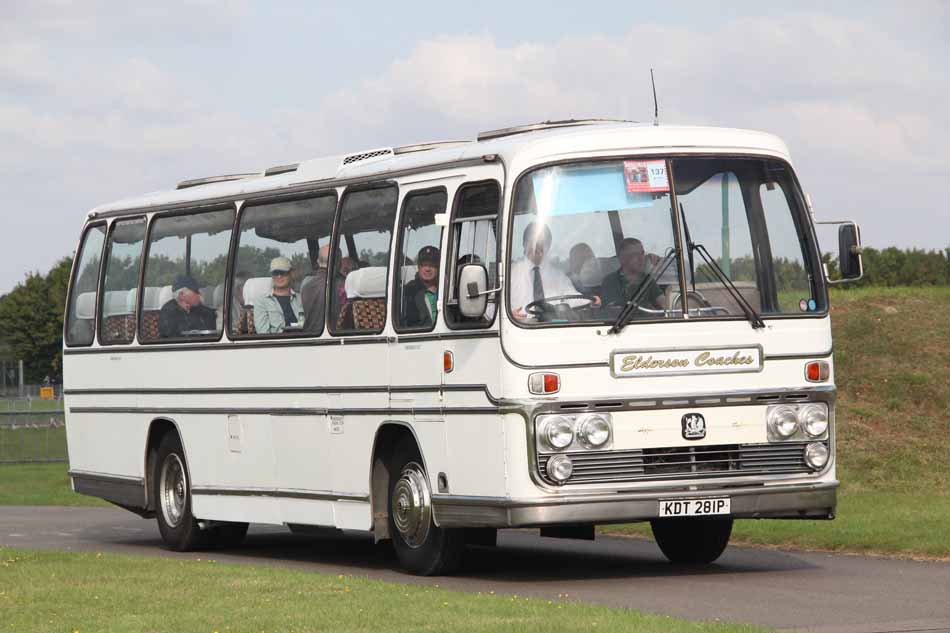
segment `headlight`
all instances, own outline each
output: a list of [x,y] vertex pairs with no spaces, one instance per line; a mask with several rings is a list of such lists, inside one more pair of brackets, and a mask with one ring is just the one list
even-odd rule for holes
[[605,446],[609,441],[611,437],[611,425],[609,419],[603,415],[597,414],[593,414],[581,418],[581,420],[577,427],[577,437],[584,445],[590,448],[599,448]]
[[546,465],[546,471],[549,477],[558,483],[562,483],[571,477],[573,470],[573,465],[571,459],[566,455],[555,455],[549,459]]
[[811,404],[803,406],[799,409],[798,416],[801,426],[805,433],[811,437],[816,438],[823,436],[828,428],[828,410],[826,405],[822,404]]
[[806,463],[815,470],[819,470],[827,464],[830,452],[826,444],[821,442],[814,442],[806,445],[804,452],[804,458]]
[[573,442],[574,434],[572,420],[564,416],[554,416],[544,421],[541,431],[541,436],[547,445],[556,450],[560,450],[569,446]]
[[799,422],[795,407],[786,405],[782,405],[773,408],[769,411],[767,424],[771,434],[778,438],[786,439],[794,435],[798,428]]

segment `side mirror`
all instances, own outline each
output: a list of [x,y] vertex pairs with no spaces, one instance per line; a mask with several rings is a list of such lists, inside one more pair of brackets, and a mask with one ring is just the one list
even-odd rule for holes
[[863,264],[861,254],[861,248],[860,229],[857,224],[852,221],[839,221],[816,221],[815,225],[838,225],[838,265],[840,273],[840,278],[834,279],[829,278],[827,266],[825,266],[825,276],[827,283],[832,284],[845,283],[861,279],[863,275]]
[[853,281],[859,279],[863,276],[863,264],[860,249],[860,232],[858,227],[855,223],[841,224],[838,231],[839,253],[839,266],[843,280]]
[[470,263],[463,266],[459,272],[458,295],[458,303],[461,314],[467,318],[475,318],[483,316],[487,307],[488,281],[487,271],[483,265]]

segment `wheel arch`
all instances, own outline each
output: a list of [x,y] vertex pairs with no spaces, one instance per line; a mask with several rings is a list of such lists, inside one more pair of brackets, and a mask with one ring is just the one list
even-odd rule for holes
[[184,440],[177,422],[173,419],[168,417],[157,417],[150,422],[146,438],[144,458],[144,475],[143,479],[145,487],[147,510],[153,512],[156,508],[152,490],[152,478],[154,470],[154,464],[160,442],[169,432],[177,435],[181,444],[184,458],[187,466],[188,462],[187,451],[185,447]]
[[389,461],[398,443],[405,438],[410,438],[414,443],[420,455],[427,477],[430,475],[422,445],[412,424],[401,420],[384,420],[378,425],[374,439],[370,464],[370,498],[373,534],[376,542],[390,538],[388,521],[389,471]]

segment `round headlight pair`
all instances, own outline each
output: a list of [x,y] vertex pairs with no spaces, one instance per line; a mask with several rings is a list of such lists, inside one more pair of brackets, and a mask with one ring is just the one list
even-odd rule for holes
[[777,438],[788,439],[802,429],[805,434],[813,438],[819,438],[827,432],[828,426],[828,410],[826,405],[817,403],[804,405],[797,409],[789,405],[783,405],[772,408],[769,412],[767,422],[770,433]]
[[591,414],[582,416],[576,420],[567,416],[557,415],[546,419],[541,426],[540,435],[546,445],[555,450],[561,450],[567,448],[573,443],[575,438],[587,448],[599,448],[604,446],[609,442],[611,435],[611,427],[610,422],[605,416],[598,414]]

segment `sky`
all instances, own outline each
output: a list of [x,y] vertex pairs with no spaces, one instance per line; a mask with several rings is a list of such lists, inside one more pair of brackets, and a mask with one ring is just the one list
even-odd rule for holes
[[950,215],[944,190],[950,183],[950,3],[939,0],[897,3],[811,2],[650,3],[610,2],[337,3],[200,0],[132,3],[0,0],[0,194],[6,202],[0,239],[0,294],[9,291],[31,271],[46,272],[57,260],[74,252],[86,212],[98,204],[170,187],[184,179],[264,168],[325,155],[438,139],[472,139],[480,131],[551,119],[612,117],[651,122],[654,113],[648,70],[655,68],[661,124],[713,125],[764,130],[783,137],[819,219],[854,219],[860,223],[866,246],[941,249],[950,246]]

